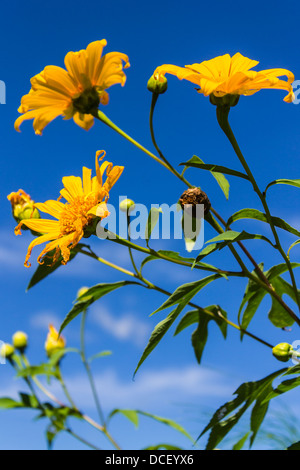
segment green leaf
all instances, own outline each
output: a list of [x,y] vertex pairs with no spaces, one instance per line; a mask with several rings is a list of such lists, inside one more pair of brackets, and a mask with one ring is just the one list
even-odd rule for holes
[[115,290],[126,285],[130,285],[135,284],[140,285],[139,283],[132,281],[121,281],[119,282],[98,284],[90,288],[77,300],[75,304],[71,310],[67,315],[60,328],[59,334],[63,333],[62,332],[69,323],[82,312],[88,308],[91,304],[98,300],[102,297]]
[[67,355],[66,354],[71,352],[80,354],[80,350],[76,348],[64,348],[53,352],[50,357],[49,360],[49,364],[51,367],[55,367],[63,356]]
[[[162,250],[158,251],[146,257],[141,264],[142,269],[145,265],[147,263],[154,260],[172,260],[179,264],[185,265],[189,264],[194,267],[196,266],[201,269],[209,271],[219,272],[220,270],[216,267],[210,264],[206,263],[201,263],[203,262],[195,263],[195,258],[182,257],[178,252]],[[220,273],[225,277],[225,274]]]
[[[268,314],[269,319],[273,325],[279,328],[282,328],[293,325],[294,320],[285,309],[281,306],[277,300],[272,297],[272,303],[271,308]],[[278,277],[272,280],[272,284],[276,292],[281,298],[283,294],[288,294],[295,301],[295,294],[292,286],[283,279],[278,276]]]
[[117,414],[121,414],[127,418],[127,419],[133,423],[136,428],[138,428],[139,422],[139,420],[138,411],[134,410],[126,409],[115,409],[109,414],[108,419],[110,420],[113,416]]
[[195,156],[193,156],[190,160],[184,163],[179,164],[181,165],[185,165],[187,167],[193,167],[205,170],[207,170],[214,173],[222,173],[242,178],[248,180],[249,180],[248,176],[245,174],[235,170],[230,169],[226,167],[213,164],[205,164],[199,157]]
[[[226,170],[226,168],[215,165],[206,165],[198,156],[194,156],[187,162],[182,164],[189,168],[189,166],[209,170],[213,177],[215,178],[224,194],[227,200],[229,197],[229,191],[230,185],[223,173],[226,173],[226,171],[221,172],[221,168],[222,169]],[[231,174],[235,173],[235,176],[239,176],[239,172],[235,172],[227,169]]]
[[277,179],[268,184],[264,192],[265,193],[267,192],[268,188],[274,185],[280,184],[289,185],[300,188],[300,179]]
[[299,441],[295,443],[294,443],[285,450],[288,450],[293,451],[300,450],[300,441]]
[[[193,332],[192,337],[192,343],[197,361],[200,363],[202,358],[203,352],[207,341],[208,335],[208,325],[209,321],[214,320],[218,325],[224,338],[226,338],[227,332],[227,323],[218,315],[221,313],[223,317],[227,318],[226,312],[216,305],[205,307],[205,311],[201,309],[188,312],[184,316],[179,323],[174,334],[174,336],[181,332],[182,330],[195,323],[199,323],[197,329]],[[210,315],[206,312],[207,310],[212,312],[216,317]]]
[[[249,279],[239,310],[238,315],[238,320],[241,327],[246,330],[258,308],[266,294],[266,291],[255,282],[253,280]],[[241,340],[244,335],[244,331],[241,331]],[[260,264],[259,267],[263,271],[263,264]],[[242,315],[243,309],[246,304],[246,307]],[[255,274],[254,270],[251,274]],[[241,316],[243,317],[241,321]]]
[[145,231],[145,238],[148,244],[148,240],[150,239],[151,234],[159,219],[159,214],[162,213],[162,209],[160,208],[158,208],[152,207],[149,213],[149,214]]
[[257,239],[263,240],[274,246],[270,240],[266,237],[262,235],[256,234],[251,234],[244,231],[240,232],[232,231],[233,230],[228,230],[221,234],[206,242],[207,243],[218,242],[222,241],[231,242],[237,242],[242,240]]
[[141,449],[144,450],[185,450],[181,447],[180,447],[173,445],[163,443],[152,446],[149,446],[145,448]]
[[283,394],[299,386],[300,386],[300,378],[299,376],[292,379],[286,380],[282,382],[273,390],[267,395],[264,401],[264,404],[268,402],[272,399],[282,395]]
[[108,351],[103,351],[96,354],[92,356],[88,359],[89,364],[90,363],[94,360],[99,358],[102,357],[108,356],[112,354],[112,351],[106,350]]
[[40,405],[37,399],[34,395],[30,395],[23,393],[19,393],[19,394],[21,401],[21,406],[25,408],[33,408],[35,409],[40,407]]
[[186,437],[192,442],[194,443],[195,442],[191,435],[180,425],[174,421],[169,419],[163,418],[159,416],[148,413],[140,410],[136,410],[139,414],[150,418],[153,419],[158,422],[166,425],[170,427],[179,432]]
[[246,442],[248,437],[250,434],[250,432],[248,432],[233,446],[232,450],[241,450],[244,446],[245,442]]
[[174,322],[179,315],[185,306],[187,304],[183,302],[178,305],[176,309],[171,312],[168,316],[156,325],[151,335],[147,345],[142,355],[134,372],[134,377],[142,364],[145,360],[158,344]]
[[16,376],[19,377],[33,377],[39,375],[53,376],[57,376],[57,374],[52,369],[50,365],[50,364],[45,363],[47,364],[42,364],[38,366],[32,366],[26,367],[18,371]]
[[[32,277],[30,281],[26,290],[26,292],[42,280],[62,266],[63,257],[60,255],[57,261],[51,266],[55,250],[50,251],[45,259],[44,263],[39,265]],[[71,249],[70,258],[69,262],[74,259],[83,245],[79,244],[73,249]]]
[[[238,422],[243,415],[254,402],[261,403],[261,397],[265,398],[265,391],[268,390],[274,379],[283,374],[288,369],[282,369],[256,382],[251,382],[243,383],[235,392],[236,398],[220,407],[215,413],[208,424],[198,437],[198,439],[208,431],[211,430],[209,438],[207,443],[206,450],[213,450],[223,439]],[[259,406],[257,406],[252,419],[251,428],[254,436],[253,441],[264,416],[264,412],[259,416]]]
[[[267,215],[256,209],[250,209],[246,208],[248,209],[243,209],[237,212],[230,217],[227,222],[227,228],[234,222],[238,220],[245,219],[253,219],[268,223]],[[300,232],[286,222],[282,219],[277,217],[271,217],[274,226],[278,227],[291,233],[299,237],[300,236]]]
[[184,284],[177,288],[174,292],[158,309],[154,311],[152,315],[160,311],[169,307],[173,306],[178,303],[184,301],[185,305],[203,288],[211,282],[222,277],[220,274],[214,274],[204,278],[200,280],[185,284]]
[[22,404],[12,399],[7,397],[2,397],[4,398],[0,398],[0,410],[11,409],[18,408],[22,407]]
[[[281,263],[270,268],[265,274],[268,279],[271,280],[282,274],[287,271],[288,271],[288,267],[287,267],[286,263]],[[298,267],[300,267],[300,263],[293,262],[291,265],[292,269],[294,269]]]
[[293,243],[292,243],[287,252],[287,256],[289,259],[291,249],[298,245],[300,243],[300,239],[297,240]]

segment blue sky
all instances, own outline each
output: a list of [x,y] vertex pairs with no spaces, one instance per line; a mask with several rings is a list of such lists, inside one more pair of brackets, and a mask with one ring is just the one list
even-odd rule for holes
[[[32,362],[43,360],[43,345],[50,320],[58,327],[70,308],[79,288],[84,285],[122,280],[121,274],[82,256],[25,294],[25,290],[33,271],[22,266],[31,235],[27,233],[17,239],[13,233],[14,225],[6,195],[23,187],[37,202],[56,198],[64,175],[80,175],[82,166],[93,168],[96,149],[105,149],[109,160],[126,168],[111,194],[110,203],[117,204],[120,194],[147,205],[176,202],[185,187],[165,170],[110,129],[97,122],[88,133],[68,121],[58,118],[47,127],[41,137],[34,134],[31,121],[24,122],[19,135],[13,127],[21,97],[29,90],[31,77],[50,64],[62,66],[65,53],[84,48],[92,41],[104,38],[109,42],[104,52],[117,51],[126,53],[130,60],[125,87],[115,86],[110,89],[110,103],[103,111],[123,129],[153,151],[148,124],[151,96],[145,85],[156,66],[166,63],[181,65],[203,61],[222,54],[239,52],[260,62],[258,68],[287,68],[300,78],[300,66],[297,54],[299,39],[297,17],[290,13],[298,8],[296,2],[290,2],[288,11],[282,9],[282,3],[272,2],[272,8],[266,3],[253,1],[250,6],[234,1],[229,5],[196,1],[147,3],[135,1],[91,2],[85,7],[78,1],[52,2],[47,4],[32,0],[30,4],[15,0],[2,6],[1,79],[6,83],[6,105],[0,105],[0,128],[2,169],[0,206],[2,219],[0,232],[1,320],[0,340],[8,341],[16,330],[26,330],[30,339],[29,355]],[[205,415],[227,400],[241,382],[259,379],[280,367],[268,349],[247,338],[241,343],[236,330],[228,330],[228,340],[224,342],[219,331],[211,324],[210,336],[201,366],[197,365],[190,342],[191,329],[174,338],[171,332],[146,361],[133,382],[132,375],[151,331],[164,314],[148,317],[165,299],[160,294],[133,287],[127,287],[106,297],[91,308],[88,319],[87,341],[90,354],[106,349],[113,350],[113,355],[95,362],[94,370],[103,406],[106,412],[115,407],[137,408],[177,420],[196,437],[205,421]],[[299,178],[299,106],[283,102],[284,91],[267,90],[250,97],[241,97],[238,106],[231,111],[232,127],[261,188],[276,178]],[[158,101],[155,118],[157,142],[175,166],[196,154],[206,162],[241,169],[236,157],[217,124],[214,108],[207,99],[195,92],[193,85],[170,76],[168,90]],[[33,423],[31,412],[10,412],[1,413],[0,449],[45,449],[44,422]],[[249,185],[231,177],[230,197],[228,202],[213,178],[205,172],[188,170],[189,179],[207,193],[213,205],[226,219],[234,212],[244,207],[261,208]],[[124,448],[136,448],[165,441],[188,447],[189,443],[167,428],[142,420],[140,430],[136,431],[123,418],[116,418],[114,432]],[[244,279],[230,282],[223,279],[209,286],[196,299],[203,306],[218,303],[227,311],[230,319],[235,321],[245,285]],[[269,189],[269,202],[272,213],[287,220],[293,226],[300,228],[298,189],[281,186]],[[170,269],[166,263],[157,261],[144,268],[146,276],[169,291],[199,277],[199,273],[183,268]],[[299,340],[297,327],[286,333],[270,325],[267,318],[271,300],[265,299],[251,325],[251,331],[272,343]],[[94,416],[80,361],[71,356],[63,363],[63,372],[81,406]],[[92,242],[95,250],[101,256],[130,269],[130,261],[124,248],[95,238]],[[261,241],[247,243],[259,262],[264,261],[267,268],[281,261]],[[1,395],[15,394],[19,386],[8,366],[0,366]],[[225,251],[218,257],[213,255],[207,261],[229,269],[238,269],[229,252]],[[78,345],[79,323],[79,318],[64,331],[69,346]],[[185,252],[182,241],[154,241],[154,248]],[[268,234],[266,226],[250,223],[237,223],[235,228]],[[55,448],[79,448],[68,436],[59,436]],[[291,394],[281,400],[292,405],[295,413],[299,413]],[[294,238],[282,233],[282,244],[287,248]],[[205,226],[205,240],[214,237],[213,230]],[[293,261],[299,260],[300,248],[293,251]],[[86,428],[87,435],[95,442],[99,438]]]

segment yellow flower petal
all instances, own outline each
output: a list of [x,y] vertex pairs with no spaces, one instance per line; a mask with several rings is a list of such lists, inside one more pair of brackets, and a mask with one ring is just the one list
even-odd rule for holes
[[[196,84],[201,88],[196,91],[207,96],[212,94],[216,96],[223,96],[227,94],[240,95],[251,95],[262,89],[279,89],[286,90],[288,94],[283,101],[291,102],[294,98],[292,84],[294,80],[294,74],[288,70],[279,68],[257,71],[250,70],[260,62],[244,57],[241,53],[237,53],[232,57],[228,54],[223,55],[210,60],[185,66],[184,68],[168,64],[157,67],[154,73],[155,78],[168,73],[177,76],[180,80],[184,79]],[[287,76],[287,81],[278,79],[282,76]]]

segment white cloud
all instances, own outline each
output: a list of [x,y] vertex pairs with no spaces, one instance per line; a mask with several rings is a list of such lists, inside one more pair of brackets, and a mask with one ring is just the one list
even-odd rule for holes
[[42,311],[33,315],[30,319],[31,324],[34,328],[44,330],[48,330],[48,325],[53,324],[55,328],[59,328],[61,324],[61,320],[59,318],[54,312],[50,311]]
[[144,345],[147,338],[148,338],[150,331],[150,326],[146,323],[140,320],[134,315],[130,313],[127,313],[117,317],[111,314],[104,306],[93,308],[91,317],[94,323],[97,323],[102,328],[118,339],[125,341],[129,340],[138,346]]
[[[121,379],[114,370],[106,370],[94,376],[97,389],[105,410],[113,407],[134,408],[142,408],[146,411],[154,407],[164,410],[176,402],[189,402],[193,399],[230,399],[235,388],[239,383],[235,383],[220,372],[197,366],[187,366],[179,368],[168,368],[155,371],[151,370],[139,372],[134,381]],[[87,378],[81,375],[65,376],[66,383],[77,405],[83,409],[94,408]],[[59,393],[57,385],[52,389],[55,394]]]

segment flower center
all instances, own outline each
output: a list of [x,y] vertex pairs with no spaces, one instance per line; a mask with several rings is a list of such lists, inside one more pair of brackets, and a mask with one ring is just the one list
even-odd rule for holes
[[93,111],[97,110],[99,106],[100,102],[100,98],[94,86],[93,88],[89,88],[83,91],[79,97],[74,99],[73,100],[73,105],[74,109],[80,113],[85,114],[93,114]]
[[98,203],[97,202],[95,196],[96,195],[92,195],[88,197],[83,196],[79,196],[71,203],[66,204],[64,209],[60,217],[60,230],[63,235],[66,235],[75,232],[80,232],[90,223],[93,218],[94,217],[87,212]]

